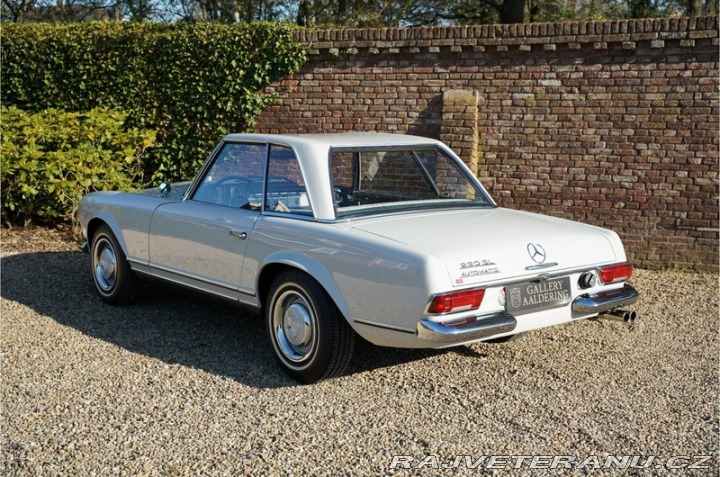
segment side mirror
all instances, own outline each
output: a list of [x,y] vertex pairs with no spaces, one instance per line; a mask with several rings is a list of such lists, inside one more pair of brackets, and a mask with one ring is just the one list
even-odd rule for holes
[[171,185],[167,183],[164,182],[159,185],[160,197],[163,198],[167,197],[170,193],[171,191]]

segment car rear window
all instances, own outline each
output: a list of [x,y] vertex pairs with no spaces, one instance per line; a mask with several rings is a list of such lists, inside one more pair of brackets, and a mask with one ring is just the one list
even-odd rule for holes
[[456,160],[437,147],[424,148],[368,148],[352,150],[344,149],[333,150],[331,157],[332,185],[337,216],[379,213],[401,210],[423,208],[492,206],[492,202],[484,191],[470,177],[466,170],[458,164]]

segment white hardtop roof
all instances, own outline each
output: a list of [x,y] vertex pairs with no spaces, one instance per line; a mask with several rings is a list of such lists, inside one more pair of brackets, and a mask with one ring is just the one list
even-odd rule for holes
[[294,135],[258,134],[231,134],[224,137],[225,142],[243,142],[266,143],[288,146],[295,151],[305,180],[306,186],[316,219],[325,220],[335,219],[335,213],[329,168],[329,152],[331,148],[338,147],[358,148],[367,147],[374,147],[433,146],[444,147],[440,141],[423,137],[399,134],[347,132],[349,133]]
[[291,146],[336,147],[406,146],[423,145],[436,145],[441,143],[437,140],[423,137],[410,135],[367,132],[348,132],[344,133],[314,134],[295,135],[291,134],[232,134],[225,136],[224,141],[245,141],[279,143],[286,144]]

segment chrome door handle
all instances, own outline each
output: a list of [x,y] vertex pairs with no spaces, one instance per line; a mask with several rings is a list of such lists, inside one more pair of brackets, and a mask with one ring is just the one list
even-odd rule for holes
[[247,237],[247,233],[245,232],[241,232],[231,231],[230,230],[229,235],[239,239],[241,240],[245,240]]

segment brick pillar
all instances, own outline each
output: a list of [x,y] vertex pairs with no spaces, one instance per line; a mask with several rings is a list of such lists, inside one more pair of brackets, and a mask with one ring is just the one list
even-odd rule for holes
[[478,172],[478,92],[467,90],[448,90],[443,93],[442,120],[440,134],[440,140],[446,144],[468,165],[476,176]]

